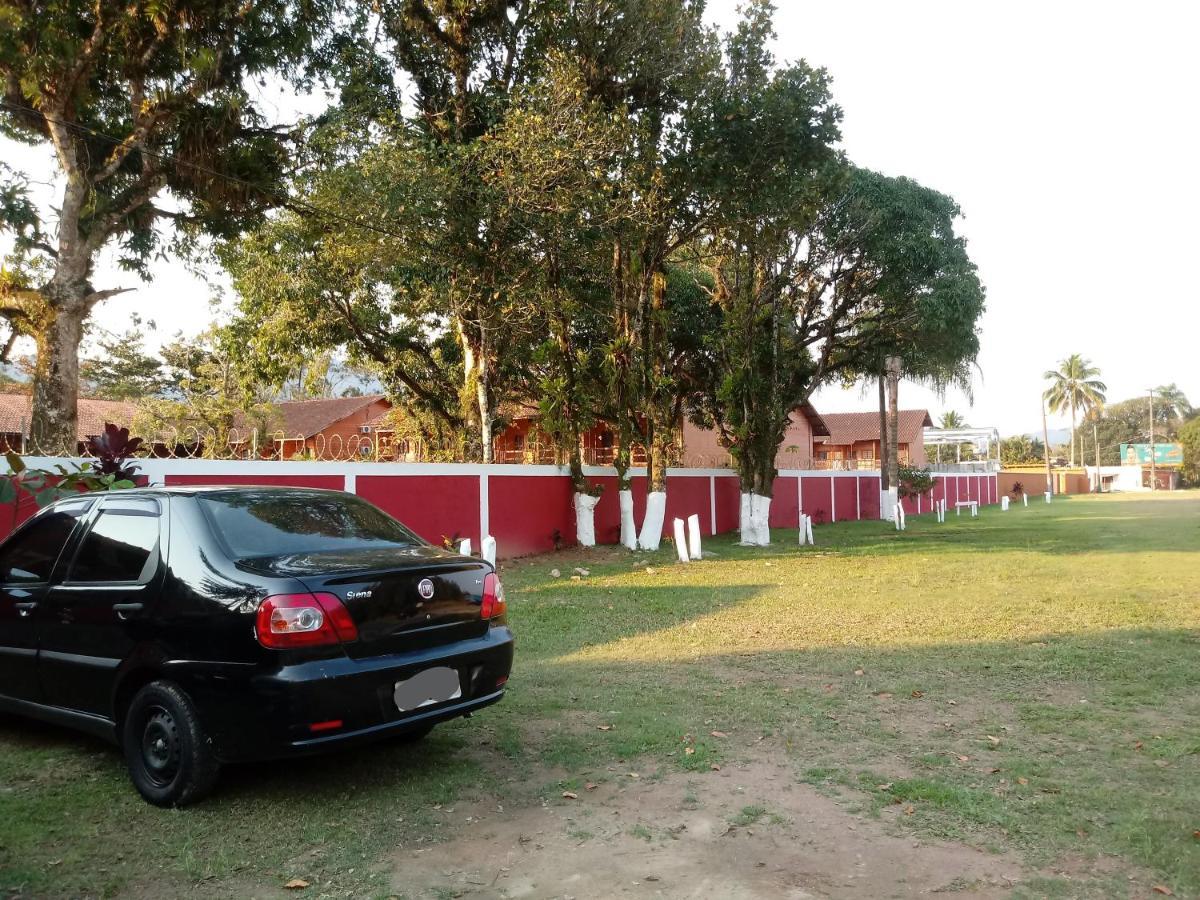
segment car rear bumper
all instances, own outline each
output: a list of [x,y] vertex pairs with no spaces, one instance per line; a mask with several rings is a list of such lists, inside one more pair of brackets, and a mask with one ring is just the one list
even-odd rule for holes
[[[207,681],[197,699],[221,760],[229,762],[285,757],[363,743],[423,728],[435,723],[467,714],[501,700],[513,660],[513,635],[506,626],[492,626],[483,636],[402,654],[356,659],[341,657],[283,666],[269,672],[257,672],[235,680]],[[461,696],[404,713],[398,709],[393,696],[396,684],[428,668],[450,667],[459,673]]]

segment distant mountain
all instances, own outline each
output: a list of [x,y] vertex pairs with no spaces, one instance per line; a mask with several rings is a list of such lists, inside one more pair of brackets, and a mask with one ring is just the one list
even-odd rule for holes
[[[1056,429],[1049,429],[1048,434],[1049,441],[1052,447],[1070,442],[1070,428],[1058,428]],[[1026,432],[1025,436],[1036,439],[1040,441],[1043,439],[1043,431],[1039,430]]]

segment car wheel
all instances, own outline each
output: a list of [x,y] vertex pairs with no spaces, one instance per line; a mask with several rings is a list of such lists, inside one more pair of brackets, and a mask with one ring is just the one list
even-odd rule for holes
[[200,799],[211,791],[218,777],[220,767],[210,742],[204,732],[192,701],[178,685],[167,681],[155,681],[140,689],[129,705],[123,724],[122,743],[131,779],[141,795],[150,803],[160,806],[183,806]]

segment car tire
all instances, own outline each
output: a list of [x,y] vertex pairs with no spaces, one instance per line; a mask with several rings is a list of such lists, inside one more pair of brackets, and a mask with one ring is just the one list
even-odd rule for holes
[[168,681],[154,681],[140,689],[129,704],[122,726],[122,745],[131,779],[143,798],[153,805],[168,807],[185,806],[206,796],[213,788],[219,775],[220,767],[210,740],[204,731],[191,698],[177,685]]

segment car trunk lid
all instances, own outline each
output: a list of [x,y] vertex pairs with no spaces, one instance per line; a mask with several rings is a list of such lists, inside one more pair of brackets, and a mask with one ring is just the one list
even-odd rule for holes
[[255,568],[274,575],[298,579],[311,592],[327,592],[339,598],[348,610],[358,630],[358,640],[346,645],[346,653],[355,658],[396,653],[450,643],[486,633],[487,623],[480,618],[484,579],[491,569],[487,563],[427,546],[398,549],[365,549],[287,556],[252,561]]

